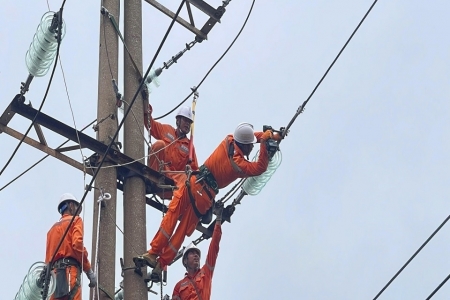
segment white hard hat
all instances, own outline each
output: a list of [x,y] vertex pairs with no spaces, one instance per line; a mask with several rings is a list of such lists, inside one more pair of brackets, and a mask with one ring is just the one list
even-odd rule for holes
[[58,206],[57,208],[59,213],[61,213],[68,207],[63,208],[63,204],[65,204],[67,200],[68,201],[74,201],[79,204],[78,200],[75,197],[75,196],[69,193],[65,193],[63,194],[62,194],[59,200]]
[[240,123],[235,130],[234,135],[234,139],[238,142],[243,144],[247,144],[256,143],[257,140],[254,134],[253,126],[249,123],[243,122],[245,123]]
[[182,260],[182,264],[186,267],[184,261],[189,252],[194,250],[198,252],[199,257],[201,257],[201,252],[199,248],[197,247],[192,243],[191,243],[184,249],[183,254]]
[[185,106],[180,108],[176,116],[176,117],[181,116],[185,117],[192,121],[192,122],[194,121],[192,111],[190,107]]

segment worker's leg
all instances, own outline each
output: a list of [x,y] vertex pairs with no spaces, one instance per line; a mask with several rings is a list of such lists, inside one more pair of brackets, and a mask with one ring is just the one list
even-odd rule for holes
[[[148,167],[155,170],[159,172],[160,170],[160,163],[164,162],[165,160],[165,151],[164,149],[166,146],[165,142],[161,140],[156,140],[152,145],[152,147],[153,148],[149,149],[149,154],[147,162]],[[162,167],[163,171],[166,168]]]
[[[180,200],[187,204],[181,220],[176,229],[167,246],[163,249],[159,259],[162,268],[168,264],[173,260],[181,246],[186,236],[190,236],[194,231],[199,220],[192,207],[187,188],[185,192]],[[195,183],[196,177],[191,177],[191,192],[195,200],[196,205],[200,213],[204,213],[212,206],[212,201],[204,190],[203,184]]]
[[174,173],[170,174],[169,172],[171,178],[174,180],[176,186],[179,187],[185,184],[187,177],[186,173]]
[[[195,227],[199,220],[195,214],[190,203],[189,202],[189,207],[184,211],[182,218],[175,231],[173,235],[170,239],[167,246],[163,250],[159,257],[159,261],[162,268],[169,264],[173,260],[181,246],[184,240],[186,235],[186,231],[193,226]],[[186,200],[189,201],[189,199]]]
[[[71,266],[66,269],[68,269],[68,273],[70,273],[70,277],[71,295],[68,299],[75,300],[80,300],[82,299],[81,286],[81,274],[78,274],[79,270],[76,266]],[[76,289],[75,293],[72,292]],[[78,278],[78,284],[77,281],[77,276]],[[73,298],[71,298],[72,296],[73,294]]]
[[161,255],[163,248],[167,246],[170,238],[171,237],[177,222],[180,216],[186,209],[188,202],[182,200],[184,192],[186,188],[184,184],[180,189],[174,192],[173,198],[169,205],[168,210],[161,223],[160,227],[157,232],[150,244],[151,248],[148,252],[151,254]]

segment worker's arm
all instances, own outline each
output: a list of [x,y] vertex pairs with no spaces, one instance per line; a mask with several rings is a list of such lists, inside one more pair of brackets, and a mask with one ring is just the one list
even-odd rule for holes
[[174,131],[173,127],[172,126],[167,124],[163,124],[154,120],[152,116],[152,107],[151,105],[147,106],[149,107],[148,112],[144,114],[144,124],[148,131],[149,123],[150,121],[150,133],[154,138],[158,140],[163,139],[163,137],[168,133],[166,132],[170,132]]
[[221,238],[222,234],[221,225],[221,221],[218,217],[218,219],[216,219],[216,223],[214,229],[211,242],[209,247],[208,254],[206,260],[205,267],[206,265],[205,272],[212,274],[211,275],[211,277],[214,271],[215,266],[218,255],[219,249],[219,245]]
[[255,136],[260,143],[260,148],[258,156],[258,159],[254,162],[247,161],[240,152],[236,151],[233,156],[233,159],[238,166],[242,171],[240,177],[247,177],[256,176],[260,175],[265,172],[268,166],[269,159],[268,154],[266,147],[266,142],[271,136],[271,131],[267,131],[264,133],[256,132]]
[[257,140],[257,143],[260,143],[261,141],[262,135],[263,137],[264,132],[254,132],[254,134]]
[[175,131],[171,125],[165,124],[160,123],[156,121],[151,118],[151,126],[150,133],[155,139],[160,140],[169,132]]
[[84,246],[83,239],[83,222],[80,217],[76,216],[73,223],[72,228],[73,226],[72,233],[72,245],[73,255],[76,260],[83,264],[82,268],[84,272],[88,272],[91,268],[91,265],[88,259],[88,252]]
[[180,291],[180,286],[182,281],[180,281],[175,285],[172,296],[172,300],[181,300]]

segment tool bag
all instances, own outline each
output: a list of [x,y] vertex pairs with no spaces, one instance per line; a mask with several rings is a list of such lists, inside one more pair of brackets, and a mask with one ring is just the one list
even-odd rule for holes
[[[75,259],[71,258],[64,258],[59,260],[54,263],[54,269],[56,276],[56,287],[53,296],[56,299],[61,299],[61,298],[65,299],[72,300],[74,296],[77,292],[80,286],[81,278],[81,268],[79,264]],[[75,267],[77,270],[77,275],[75,283],[72,289],[70,289],[70,283],[67,277],[67,271],[66,271],[68,267]],[[64,298],[68,296],[68,298]]]

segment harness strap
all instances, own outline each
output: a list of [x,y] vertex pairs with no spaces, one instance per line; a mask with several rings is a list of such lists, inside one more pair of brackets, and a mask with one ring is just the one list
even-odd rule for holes
[[185,184],[187,188],[189,197],[192,207],[194,211],[194,212],[199,219],[201,219],[203,215],[201,214],[195,204],[195,199],[193,195],[191,190],[191,186],[188,177],[188,179]]
[[[68,300],[73,300],[78,290],[81,285],[81,272],[82,274],[81,267],[79,266],[77,266],[77,275],[75,283],[73,288],[69,293],[69,295]],[[70,286],[70,281],[69,284]]]
[[79,267],[80,265],[80,263],[75,259],[71,257],[66,257],[56,260],[53,264],[53,268],[62,268],[70,266],[74,266]]
[[197,295],[199,300],[202,300],[202,298],[194,281],[189,277],[187,277],[193,286]]
[[[185,184],[187,188],[190,201],[195,214],[201,220],[204,215],[205,214],[201,214],[197,207],[195,203],[195,198],[193,194],[192,193],[190,182],[190,176],[188,176],[188,178],[185,183]],[[205,182],[203,187],[204,187],[203,191],[207,194],[212,203],[211,207],[214,206],[215,201],[213,196],[208,189],[208,187],[206,183]]]
[[229,140],[230,139],[226,138],[227,147],[229,160],[232,167],[234,171],[235,171],[239,173],[243,173],[242,169],[239,167],[233,159],[234,151],[234,143],[229,141]]

